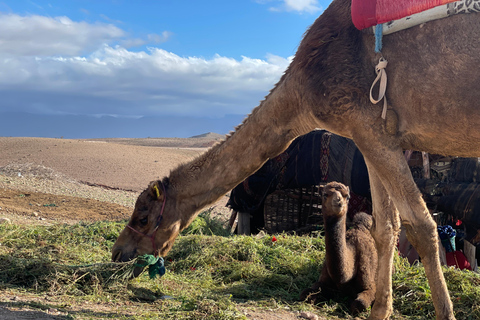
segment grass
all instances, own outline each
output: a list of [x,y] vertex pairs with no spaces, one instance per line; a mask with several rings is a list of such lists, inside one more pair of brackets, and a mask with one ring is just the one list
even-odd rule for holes
[[[172,250],[165,259],[167,273],[160,279],[150,280],[146,274],[129,281],[125,276],[132,264],[110,264],[110,249],[126,222],[102,222],[87,224],[42,226],[0,225],[0,293],[3,297],[4,305],[46,310],[53,308],[65,313],[64,319],[157,319],[160,314],[162,319],[246,319],[244,312],[247,308],[300,311],[307,310],[329,319],[350,318],[344,304],[332,301],[315,307],[298,301],[299,292],[317,280],[320,266],[324,258],[324,239],[320,236],[276,235],[277,241],[272,241],[272,236],[232,236],[206,212],[199,217],[177,240]],[[422,266],[411,266],[404,260],[396,257],[394,279],[394,319],[434,319],[434,313],[430,291]],[[473,273],[450,269],[443,269],[454,303],[457,319],[480,319],[480,277]],[[21,302],[13,302],[6,298],[11,295],[25,297]],[[368,317],[367,312],[359,317]]]

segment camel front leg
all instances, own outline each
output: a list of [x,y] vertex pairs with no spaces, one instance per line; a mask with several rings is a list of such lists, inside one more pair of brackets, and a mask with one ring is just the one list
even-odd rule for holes
[[[373,170],[374,178],[373,193],[377,194],[380,182],[398,210],[402,224],[406,226],[408,237],[418,252],[422,260],[430,286],[437,319],[448,320],[454,319],[453,308],[441,268],[438,250],[438,237],[435,223],[428,210],[419,190],[412,177],[407,163],[400,148],[386,148],[378,142],[370,140],[367,144],[359,144],[358,146],[365,158],[369,172]],[[386,232],[379,230],[392,227],[380,225],[381,221],[375,221],[375,232],[382,234]],[[380,274],[378,283],[381,287],[385,275]],[[379,252],[379,266],[383,264],[386,257],[381,257]],[[377,296],[387,291],[380,291]],[[382,199],[375,199],[377,203]],[[375,218],[381,215],[376,213]],[[393,243],[388,244],[393,248]],[[381,271],[386,274],[386,269]],[[382,304],[387,300],[381,300]]]
[[376,244],[378,260],[375,301],[369,319],[388,319],[393,311],[392,288],[392,280],[393,260],[394,250],[396,243],[400,226],[398,212],[389,197],[379,178],[375,173],[375,169],[370,166],[368,168],[372,195],[373,213],[374,223],[371,232]]

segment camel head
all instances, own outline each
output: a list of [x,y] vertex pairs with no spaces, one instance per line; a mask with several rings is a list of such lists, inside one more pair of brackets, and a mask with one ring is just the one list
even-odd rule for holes
[[[154,181],[138,196],[133,213],[127,225],[117,239],[112,249],[112,261],[125,262],[131,260],[140,255],[147,254],[152,254],[156,256],[164,256],[171,248],[175,239],[180,231],[180,224],[179,220],[175,218],[173,207],[174,203],[168,200],[166,184],[159,181]],[[138,275],[142,270],[135,270],[134,274]]]
[[326,216],[334,218],[339,218],[343,216],[347,213],[348,207],[348,203],[350,196],[348,187],[338,182],[329,182],[324,188],[322,194],[322,213]]

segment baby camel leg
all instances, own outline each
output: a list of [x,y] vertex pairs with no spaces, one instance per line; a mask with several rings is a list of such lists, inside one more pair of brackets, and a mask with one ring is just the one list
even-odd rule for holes
[[[357,294],[353,302],[351,303],[350,308],[352,315],[362,312],[372,305],[375,299],[376,289],[376,284],[377,264],[370,261],[364,261],[367,259],[360,259],[359,262],[360,265],[367,266],[362,271],[362,275],[357,275],[356,283],[363,291]],[[376,260],[376,256],[374,257],[369,257]]]
[[372,229],[372,235],[375,240],[378,257],[378,262],[376,288],[375,301],[369,319],[388,319],[393,310],[392,293],[392,281],[393,259],[394,251],[400,226],[398,214],[383,185],[376,174],[374,169],[369,167],[369,176],[372,193],[372,199],[374,223]]
[[[438,250],[438,244],[435,224],[412,177],[401,149],[388,149],[381,145],[376,146],[370,140],[368,146],[358,146],[364,155],[369,171],[373,170],[374,174],[383,185],[387,193],[400,214],[400,218],[407,230],[407,236],[419,253],[423,263],[432,293],[432,297],[436,312],[436,319],[449,320],[454,319],[453,308],[440,265]],[[375,222],[375,229],[386,228],[379,225],[380,222]],[[383,275],[379,274],[378,286],[382,284]],[[377,289],[377,296],[383,292]],[[377,315],[373,311],[372,320]],[[378,180],[374,187],[378,189]]]

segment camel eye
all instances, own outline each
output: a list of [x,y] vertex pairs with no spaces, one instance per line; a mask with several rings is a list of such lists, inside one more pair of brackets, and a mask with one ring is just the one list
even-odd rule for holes
[[145,226],[148,222],[148,215],[147,217],[140,219],[139,222],[140,222],[141,226]]

